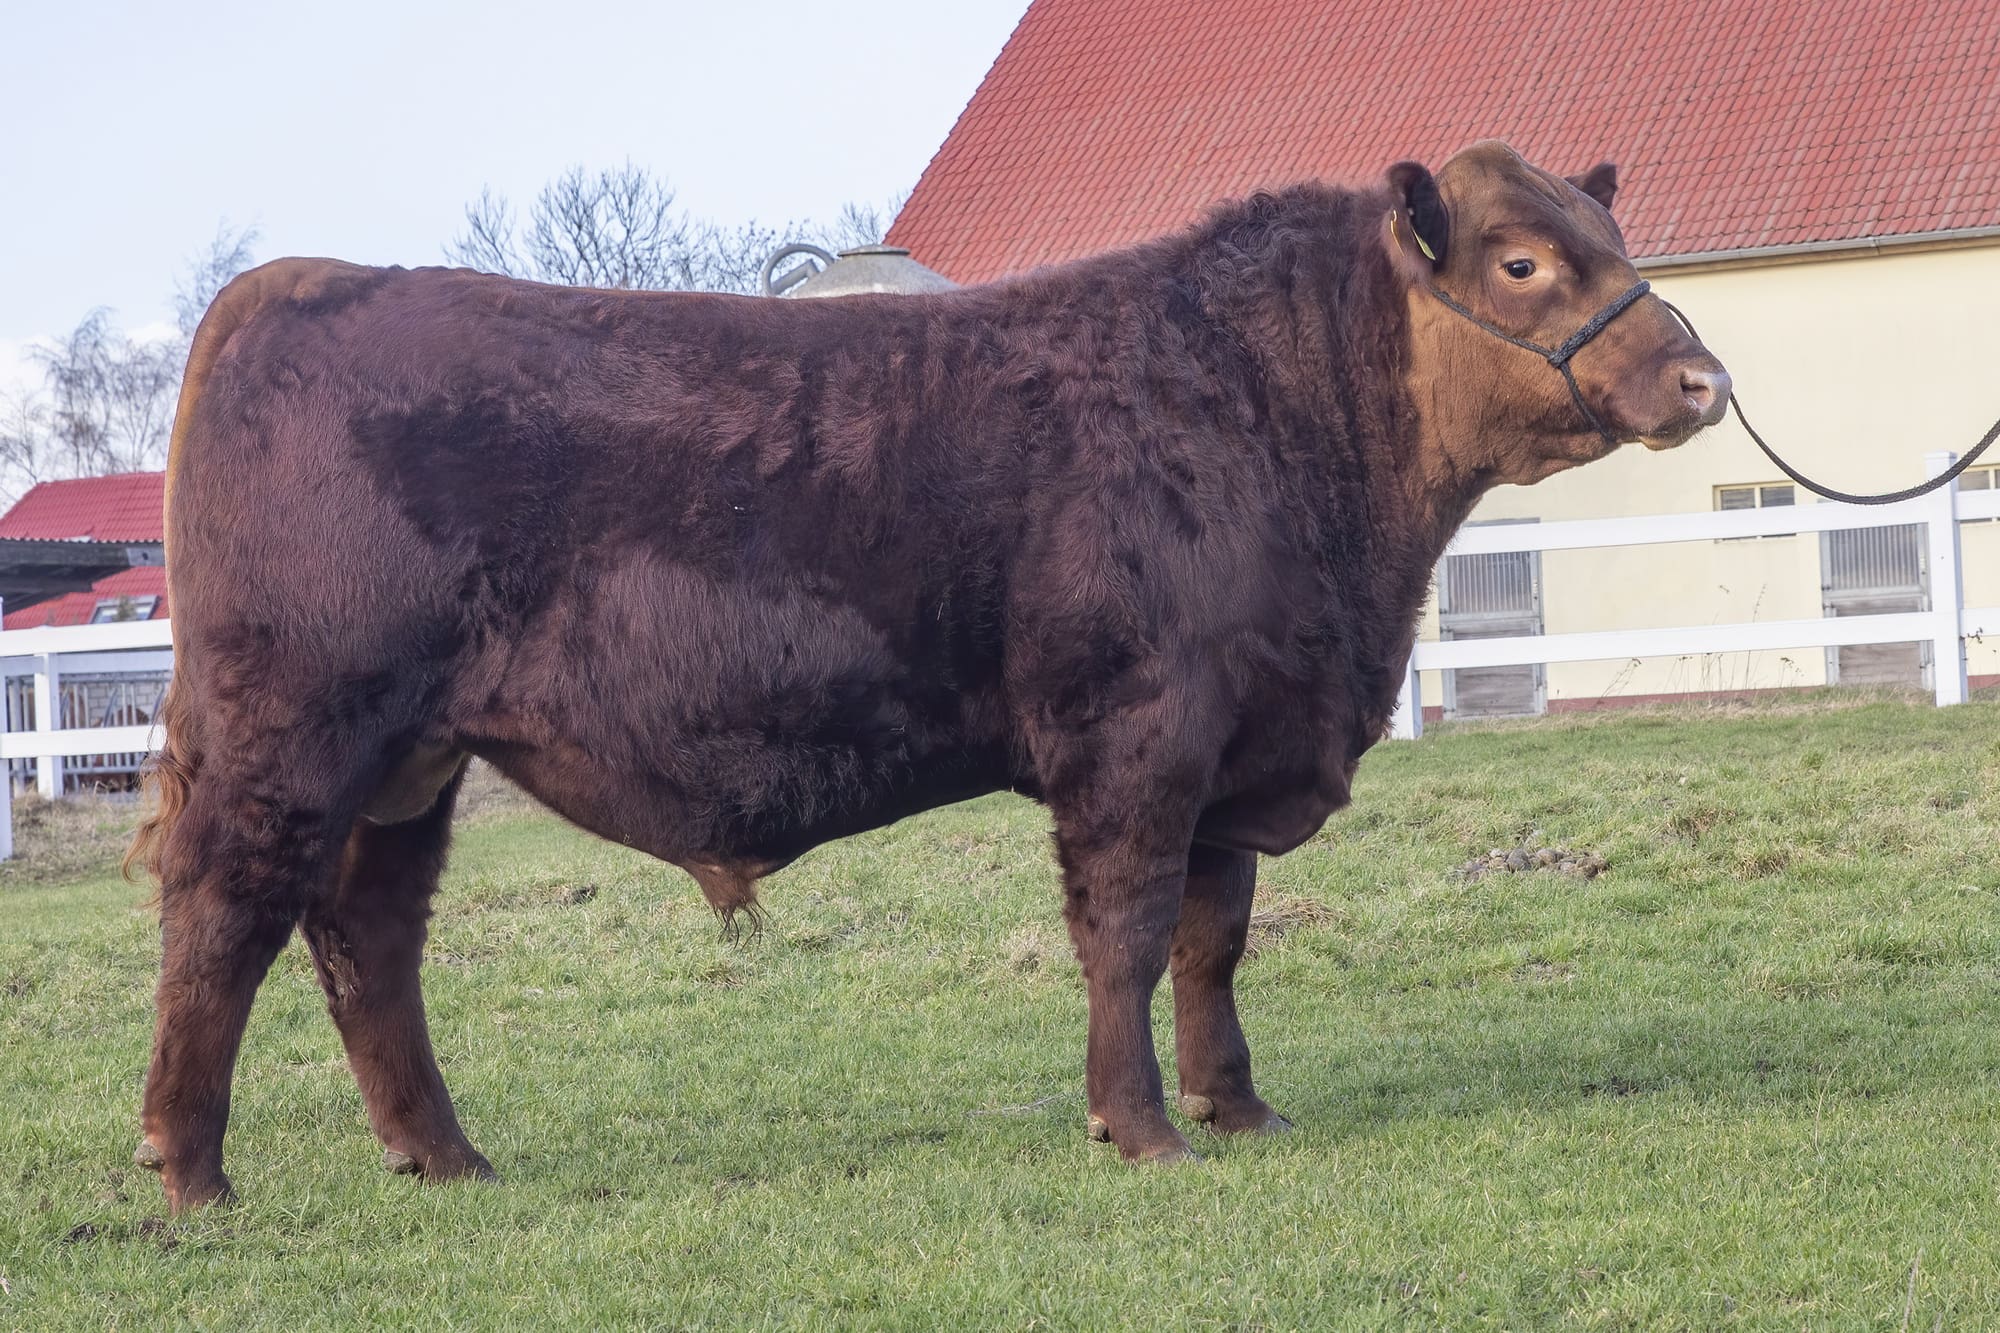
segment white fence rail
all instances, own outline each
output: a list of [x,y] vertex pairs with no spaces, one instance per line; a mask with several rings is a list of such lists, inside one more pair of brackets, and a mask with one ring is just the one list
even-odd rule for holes
[[[1960,493],[1955,482],[1916,499],[1878,507],[1825,503],[1789,507],[1523,524],[1497,524],[1461,529],[1445,555],[1617,547],[1918,524],[1925,525],[1928,555],[1930,610],[1801,620],[1621,630],[1418,643],[1411,657],[1391,734],[1412,740],[1422,733],[1421,671],[1916,641],[1931,643],[1936,700],[1941,706],[1963,702],[1967,695],[1964,638],[2000,633],[2000,607],[1965,608],[1958,525],[1964,521],[2000,517],[2000,491]],[[1926,457],[1927,475],[1936,476],[1956,460],[1953,453],[1933,453]]]

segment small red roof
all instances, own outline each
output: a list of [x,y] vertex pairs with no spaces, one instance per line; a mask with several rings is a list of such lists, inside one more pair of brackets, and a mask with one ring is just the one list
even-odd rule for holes
[[1369,183],[1402,157],[1433,165],[1478,138],[1502,137],[1537,165],[1572,173],[1608,158],[1621,170],[1617,215],[1635,258],[2000,225],[2000,5],[1993,0],[1918,5],[1905,0],[1398,0],[1034,0],[890,229],[888,240],[959,283],[977,282],[1159,234],[1186,224],[1214,201],[1305,178]]
[[128,568],[99,581],[86,590],[63,594],[16,611],[6,611],[3,629],[12,630],[54,625],[63,626],[90,623],[100,603],[127,597],[137,600],[149,597],[157,598],[150,613],[136,617],[142,619],[163,619],[168,617],[166,570],[158,565]]
[[164,472],[140,472],[39,483],[0,518],[0,537],[58,540],[82,539],[143,544],[164,541]]

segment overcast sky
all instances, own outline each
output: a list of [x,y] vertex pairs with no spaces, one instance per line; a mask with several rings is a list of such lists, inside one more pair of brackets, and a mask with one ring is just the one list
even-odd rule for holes
[[669,179],[690,211],[723,222],[832,217],[845,201],[882,204],[910,189],[1026,7],[1026,0],[878,0],[866,8],[789,0],[428,3],[424,0],[351,0],[335,5],[206,0],[190,3],[0,0],[0,387],[22,341],[69,328],[93,306],[112,306],[128,328],[168,321],[175,276],[223,221],[259,227],[258,259],[298,253],[406,265],[442,262],[441,245],[462,227],[464,205],[488,184],[522,204],[567,165],[639,164]]

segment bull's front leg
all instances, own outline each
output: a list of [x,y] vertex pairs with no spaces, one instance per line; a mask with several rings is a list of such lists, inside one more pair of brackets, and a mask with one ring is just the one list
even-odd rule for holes
[[1167,966],[1186,873],[1187,844],[1127,829],[1105,837],[1065,825],[1059,816],[1057,838],[1063,864],[1066,896],[1065,913],[1088,993],[1087,1086],[1091,1137],[1113,1141],[1127,1161],[1168,1162],[1194,1157],[1186,1140],[1166,1118],[1161,1071],[1155,1054],[1150,1013],[1152,996]]
[[1233,990],[1234,977],[1245,950],[1255,885],[1256,854],[1195,844],[1189,854],[1185,889],[1171,951],[1180,1106],[1183,1114],[1219,1133],[1277,1133],[1291,1124],[1258,1096],[1252,1082],[1249,1048],[1238,1017]]

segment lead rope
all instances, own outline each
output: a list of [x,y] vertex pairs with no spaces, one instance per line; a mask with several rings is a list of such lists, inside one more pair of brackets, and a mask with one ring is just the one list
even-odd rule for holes
[[[2000,435],[2000,419],[1996,421],[1970,450],[1945,471],[1917,485],[1895,492],[1872,495],[1857,495],[1836,490],[1811,480],[1786,463],[1766,442],[1748,420],[1737,397],[1732,393],[1729,405],[1745,431],[1771,461],[1794,482],[1827,499],[1857,505],[1882,505],[1896,503],[1926,494],[1951,482],[1975,462]],[[1692,323],[1680,309],[1662,298],[1662,303],[1699,343],[1700,337]]]

